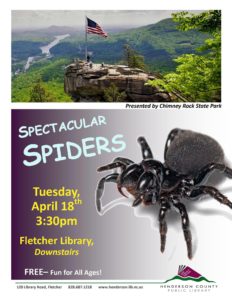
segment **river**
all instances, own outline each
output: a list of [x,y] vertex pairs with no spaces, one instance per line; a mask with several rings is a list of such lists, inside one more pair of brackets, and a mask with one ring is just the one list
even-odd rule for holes
[[[66,35],[61,35],[55,36],[55,39],[50,43],[44,46],[40,47],[41,51],[42,51],[42,55],[44,55],[48,58],[52,57],[51,56],[50,49],[57,45],[60,41],[70,36],[70,34],[64,34]],[[31,56],[29,57],[28,57],[27,61],[24,67],[24,71],[26,71],[28,70],[35,59],[36,58],[37,60],[40,56],[33,57]]]
[[50,43],[47,45],[40,47],[40,48],[42,52],[42,54],[46,54],[44,55],[49,56],[50,54],[50,49],[56,45],[62,40],[70,36],[70,34],[64,34],[66,35],[61,35],[55,36],[55,40]]
[[27,71],[29,68],[34,59],[34,57],[28,57],[26,64],[24,67],[24,71]]

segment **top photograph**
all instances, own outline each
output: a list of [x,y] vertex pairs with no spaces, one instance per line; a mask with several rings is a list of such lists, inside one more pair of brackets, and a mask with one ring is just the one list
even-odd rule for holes
[[47,10],[12,10],[11,69],[11,102],[74,102],[101,102],[105,103],[122,102],[221,102],[221,10],[176,11],[162,10],[131,11],[119,10],[90,11],[78,10],[65,11]]

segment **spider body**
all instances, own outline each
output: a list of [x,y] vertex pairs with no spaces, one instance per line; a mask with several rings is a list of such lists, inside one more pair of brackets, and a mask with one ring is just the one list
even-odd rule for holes
[[138,142],[141,148],[143,160],[138,164],[129,159],[120,157],[115,158],[113,162],[97,169],[99,172],[118,168],[120,172],[115,172],[104,177],[99,181],[96,193],[96,200],[97,210],[101,212],[101,200],[104,190],[104,186],[106,182],[115,182],[119,191],[123,196],[127,197],[124,192],[125,190],[134,197],[133,206],[136,206],[142,203],[146,205],[152,205],[156,204],[160,205],[159,216],[159,226],[161,242],[161,253],[165,250],[167,227],[165,219],[167,211],[174,207],[181,216],[183,232],[187,247],[188,258],[192,259],[192,241],[188,215],[185,206],[182,202],[183,199],[191,200],[201,195],[207,194],[228,207],[232,208],[232,204],[227,197],[222,194],[214,187],[202,185],[203,181],[215,170],[222,172],[227,178],[232,178],[232,169],[228,168],[224,163],[224,154],[222,149],[218,142],[206,135],[187,130],[173,129],[169,134],[166,142],[164,154],[164,163],[154,160],[152,152],[144,137],[139,137]]

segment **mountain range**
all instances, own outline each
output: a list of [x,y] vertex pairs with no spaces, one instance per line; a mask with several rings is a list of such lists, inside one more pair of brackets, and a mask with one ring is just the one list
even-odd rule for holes
[[[92,55],[92,60],[99,63],[103,62],[108,63],[118,63],[123,61],[123,45],[128,44],[135,50],[145,58],[145,62],[148,66],[150,70],[154,70],[163,72],[173,70],[175,65],[173,58],[185,53],[194,53],[203,42],[208,35],[195,30],[191,30],[186,32],[178,31],[177,24],[170,19],[165,19],[157,23],[132,29],[122,31],[122,28],[118,29],[118,33],[112,32],[117,30],[113,28],[108,38],[105,38],[94,35],[88,35],[88,50]],[[83,59],[85,46],[84,27],[82,31],[78,28],[68,27],[51,26],[50,28],[31,31],[12,32],[12,56],[15,61],[25,59],[29,56],[40,54],[39,47],[44,45],[51,41],[56,35],[69,33],[70,37],[61,42],[51,49],[51,53],[54,57],[71,58],[78,58]]]

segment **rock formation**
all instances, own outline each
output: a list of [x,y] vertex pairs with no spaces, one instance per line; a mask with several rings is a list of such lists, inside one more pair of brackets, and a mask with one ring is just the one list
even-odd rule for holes
[[108,65],[87,63],[79,60],[65,68],[64,86],[65,92],[72,96],[75,101],[104,101],[104,90],[113,85],[117,87],[118,92],[124,92],[125,97],[123,101],[132,102],[167,102],[171,101],[171,94],[162,92],[155,88],[144,84],[149,80],[155,79],[155,76],[149,74],[138,68],[129,68],[128,66],[120,65]]

